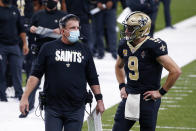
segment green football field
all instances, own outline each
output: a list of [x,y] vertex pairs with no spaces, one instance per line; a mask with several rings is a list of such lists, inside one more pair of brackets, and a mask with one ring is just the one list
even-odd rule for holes
[[[178,80],[175,85],[169,92],[169,93],[162,98],[162,103],[160,108],[159,113],[157,124],[157,131],[196,131],[196,60],[183,67],[182,68],[182,74]],[[174,24],[185,19],[190,17],[196,15],[196,0],[171,0],[171,6],[172,24]],[[114,117],[118,104],[106,110],[102,116],[103,131],[111,131],[113,124],[114,120]],[[165,24],[164,20],[163,5],[161,4],[159,8],[159,10],[156,23],[156,31],[157,31],[164,28],[164,24]],[[132,129],[132,131],[139,131],[139,125],[137,122]],[[88,130],[86,121],[83,127],[83,131],[87,131]],[[120,5],[119,4],[118,11],[118,15],[121,10]],[[165,80],[165,78],[162,78],[162,84]]]

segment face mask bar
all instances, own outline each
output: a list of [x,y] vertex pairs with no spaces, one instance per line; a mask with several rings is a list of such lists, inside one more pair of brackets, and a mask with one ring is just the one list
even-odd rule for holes
[[[120,33],[120,38],[123,39],[124,38],[128,41],[132,41],[136,38],[136,34],[135,34],[137,30],[138,30],[142,27],[138,26],[130,26],[126,24],[123,24],[123,28]],[[129,35],[131,36],[128,36]]]

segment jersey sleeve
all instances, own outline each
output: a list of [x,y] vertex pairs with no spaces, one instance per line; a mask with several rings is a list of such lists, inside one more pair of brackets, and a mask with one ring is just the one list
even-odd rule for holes
[[46,61],[47,47],[44,45],[43,45],[40,50],[37,58],[35,61],[35,65],[34,63],[31,73],[31,75],[36,77],[40,79],[41,79],[41,78],[43,75],[45,71]]
[[168,53],[167,44],[163,41],[159,39],[155,39],[154,43],[152,44],[154,44],[153,49],[152,49],[155,56],[156,57],[162,56],[163,55],[167,55]]
[[89,85],[90,86],[95,85],[99,85],[98,75],[96,69],[93,58],[89,49],[87,48],[89,47],[86,47],[88,58],[87,65],[85,69],[86,69],[86,78]]
[[29,25],[34,26],[38,26],[38,19],[39,21],[38,13],[40,12],[38,12],[34,14],[31,19],[31,24]]
[[127,41],[125,40],[120,40],[118,50],[118,54],[122,59],[123,57],[123,44]]

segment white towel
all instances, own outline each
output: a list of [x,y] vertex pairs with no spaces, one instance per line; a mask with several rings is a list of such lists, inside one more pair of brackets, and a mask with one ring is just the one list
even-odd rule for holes
[[126,99],[125,112],[125,119],[137,121],[139,120],[140,112],[140,94],[128,94],[127,101]]
[[87,119],[88,127],[88,131],[102,131],[102,126],[101,115],[99,112],[97,115],[96,111],[96,107],[88,117]]
[[117,22],[121,24],[123,23],[123,22],[130,13],[132,12],[130,8],[128,7],[126,7],[122,12],[117,19]]

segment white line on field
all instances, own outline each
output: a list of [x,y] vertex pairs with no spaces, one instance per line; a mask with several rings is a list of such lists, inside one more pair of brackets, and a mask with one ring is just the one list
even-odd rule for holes
[[176,101],[173,101],[163,100],[162,103],[176,103]]
[[183,130],[196,130],[196,128],[184,127],[176,127],[162,126],[158,126],[155,128],[159,128],[170,129]]
[[171,108],[175,107],[173,108],[182,107],[179,105],[161,105],[161,107],[173,107]]
[[171,92],[181,92],[192,93],[194,91],[190,90],[171,90]]
[[166,100],[182,100],[184,98],[180,97],[164,97],[161,99]]
[[[162,126],[156,126],[156,128],[164,129],[168,129],[181,130],[196,130],[196,128],[184,127],[176,127]],[[103,129],[103,131],[112,131],[112,129]],[[141,126],[134,126],[138,128]],[[131,129],[130,131],[132,131]]]

